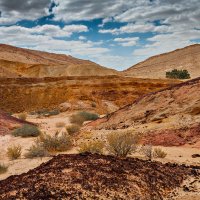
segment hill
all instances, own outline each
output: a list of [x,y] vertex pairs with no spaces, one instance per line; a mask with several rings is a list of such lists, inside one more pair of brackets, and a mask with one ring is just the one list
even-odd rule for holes
[[20,48],[3,44],[0,44],[0,77],[37,77],[35,78],[44,77],[48,77],[71,76],[99,76],[112,75],[116,75],[119,73],[113,69],[109,69],[87,60],[83,60],[75,58],[74,57],[61,54],[57,54],[38,51]]
[[165,78],[166,72],[175,69],[187,69],[191,76],[191,78],[196,78],[200,76],[200,44],[196,44],[190,46],[167,53],[151,57],[146,60],[135,65],[131,67],[123,72],[125,75],[132,76],[140,78]]
[[151,93],[138,98],[133,104],[128,105],[121,109],[103,118],[89,124],[85,128],[94,130],[95,129],[100,130],[104,129],[109,130],[126,129],[130,129],[135,132],[144,133],[144,143],[150,143],[156,145],[171,146],[175,145],[175,146],[187,144],[194,144],[200,141],[200,77],[168,88],[163,90]]

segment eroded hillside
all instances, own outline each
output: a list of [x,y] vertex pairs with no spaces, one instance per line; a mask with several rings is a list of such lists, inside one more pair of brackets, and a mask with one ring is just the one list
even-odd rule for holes
[[71,108],[92,109],[99,113],[103,113],[112,112],[123,106],[133,102],[135,99],[144,94],[162,89],[179,82],[168,80],[165,81],[161,80],[139,79],[129,78],[114,76],[106,76],[104,77],[78,77],[46,78],[42,79],[26,78],[11,79],[5,78],[0,78],[0,109],[9,112],[34,111],[44,109],[55,109],[62,103],[67,102],[72,104]]
[[199,141],[200,131],[199,133],[200,115],[200,78],[198,78],[193,80],[173,86],[163,90],[145,95],[137,99],[134,103],[127,106],[109,115],[90,124],[85,128],[98,129],[116,130],[119,129],[132,129],[138,132],[145,133],[144,140],[148,143],[159,145],[182,145],[188,143],[195,143]]

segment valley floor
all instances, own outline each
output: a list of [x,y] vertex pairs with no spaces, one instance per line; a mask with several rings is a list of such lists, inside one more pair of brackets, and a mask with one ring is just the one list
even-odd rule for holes
[[[6,153],[7,148],[11,146],[20,144],[22,147],[22,156],[26,151],[34,142],[35,138],[28,138],[14,137],[10,135],[4,135],[6,136],[1,136],[0,141],[0,163],[4,163],[4,164],[9,166],[8,171],[4,174],[0,174],[0,180],[4,179],[12,175],[20,174],[25,172],[38,166],[42,163],[47,161],[51,159],[51,157],[40,158],[32,159],[28,159],[22,158],[17,160],[11,161],[7,158]],[[200,166],[200,157],[192,158],[192,154],[200,154],[199,148],[200,150],[200,143],[196,143],[195,145],[186,145],[178,147],[161,147],[167,154],[166,158],[162,159],[156,159],[164,163],[169,162],[190,165],[196,165]],[[29,115],[27,120],[36,124],[38,124],[42,132],[45,132],[49,134],[54,134],[58,131],[59,133],[66,132],[65,127],[61,128],[57,128],[56,125],[57,122],[64,122],[66,126],[70,125],[69,117],[73,113],[60,113],[59,115],[48,117],[44,117],[38,118],[32,115]],[[74,146],[71,150],[62,153],[70,154],[78,153],[78,147]],[[139,154],[135,154],[131,156],[139,158],[145,159],[143,155]],[[153,146],[156,147],[158,146]]]

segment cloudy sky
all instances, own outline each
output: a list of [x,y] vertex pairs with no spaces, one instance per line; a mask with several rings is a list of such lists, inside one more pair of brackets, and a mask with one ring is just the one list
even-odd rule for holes
[[187,46],[194,43],[200,43],[200,0],[0,0],[0,43],[8,44],[33,49],[59,53],[69,54],[76,57],[91,60],[105,66],[114,68],[120,70],[126,69],[134,64],[151,56]]

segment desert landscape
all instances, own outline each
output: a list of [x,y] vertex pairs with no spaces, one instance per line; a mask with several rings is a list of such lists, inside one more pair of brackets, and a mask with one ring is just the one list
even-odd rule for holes
[[[137,199],[138,195],[142,199],[200,199],[200,150],[200,78],[188,80],[172,79],[158,79],[157,75],[151,78],[133,76],[126,76],[125,72],[110,71],[104,68],[100,69],[101,73],[96,76],[92,73],[89,78],[76,69],[77,74],[70,75],[59,72],[64,76],[57,76],[58,73],[45,75],[48,71],[37,75],[30,70],[35,61],[40,62],[39,71],[43,70],[43,62],[50,67],[55,58],[64,66],[72,62],[76,68],[75,58],[68,57],[23,49],[5,45],[0,54],[4,64],[1,71],[0,86],[1,99],[0,104],[0,144],[1,148],[0,159],[1,167],[0,180],[0,198],[5,199],[60,199],[68,199],[72,197],[76,199]],[[127,152],[122,154],[124,141],[131,145],[123,148],[130,148]],[[24,62],[25,70],[20,68],[17,61]],[[11,66],[5,64],[9,61],[14,62]],[[22,184],[18,185],[20,179],[24,180]],[[56,66],[55,70],[60,70],[60,66]],[[85,64],[80,61],[76,65]],[[137,145],[134,137],[138,137]],[[3,69],[9,67],[9,72]],[[64,59],[69,63],[62,63]]]
[[31,0],[27,1],[19,0],[0,0],[0,200],[200,200],[200,28],[199,24],[200,14],[200,1],[194,0],[187,1],[155,0],[103,0],[99,1],[85,0]]

